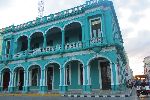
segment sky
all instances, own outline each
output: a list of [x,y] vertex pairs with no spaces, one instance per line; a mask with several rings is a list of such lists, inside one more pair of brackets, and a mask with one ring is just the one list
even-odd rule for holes
[[[133,74],[135,75],[139,74],[143,74],[144,70],[143,68],[144,64],[143,61],[145,56],[150,56],[150,45],[149,47],[150,41],[150,13],[149,15],[150,9],[150,0],[112,0],[114,4],[120,27],[124,41],[124,46],[128,56],[130,68],[133,70]],[[38,15],[38,0],[0,0],[0,29],[9,26],[13,24],[16,25],[36,19]],[[80,5],[85,3],[86,0],[44,0],[45,4],[44,6],[45,8],[44,15],[47,15],[55,13],[66,9]]]

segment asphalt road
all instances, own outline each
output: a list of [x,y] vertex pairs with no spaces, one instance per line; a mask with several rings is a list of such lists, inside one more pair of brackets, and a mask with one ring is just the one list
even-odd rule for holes
[[135,95],[134,95],[130,97],[114,97],[110,98],[110,97],[92,98],[84,97],[86,98],[79,98],[65,97],[34,97],[20,96],[0,96],[0,100],[150,100],[150,96],[146,97],[147,96],[142,96],[139,98]]
[[45,96],[39,96],[41,97],[35,96],[34,97],[28,96],[0,96],[0,100],[150,100],[150,94],[149,96],[145,96],[141,95],[142,96],[138,97],[136,95],[135,89],[132,93],[132,96],[128,97],[102,97],[98,98],[90,97],[91,98],[86,97],[82,97],[78,98],[74,97],[59,97]]

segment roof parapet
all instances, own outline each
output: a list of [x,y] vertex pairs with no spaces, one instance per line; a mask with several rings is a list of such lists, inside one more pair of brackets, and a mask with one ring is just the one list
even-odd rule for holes
[[91,5],[99,5],[97,6],[104,4],[103,2],[105,1],[109,1],[107,0],[88,0],[90,1],[86,1],[86,3],[82,5],[78,6],[65,10],[62,11],[54,14],[51,14],[47,16],[45,16],[41,18],[36,18],[36,20],[30,21],[26,23],[21,24],[16,26],[12,25],[11,26],[0,29],[0,34],[8,33],[11,32],[15,32],[29,28],[34,27],[38,25],[45,24],[45,23],[60,19],[64,19],[63,18],[71,16],[82,13],[86,10],[91,8],[91,6],[94,7]]

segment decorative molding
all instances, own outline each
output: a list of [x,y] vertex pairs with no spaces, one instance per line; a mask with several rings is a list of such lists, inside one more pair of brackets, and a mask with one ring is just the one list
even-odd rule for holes
[[53,60],[49,60],[51,61],[47,61],[49,62],[44,65],[44,69],[45,69],[47,65],[54,63],[58,64],[59,66],[59,68],[61,68],[61,64],[57,61]]
[[92,57],[87,61],[87,65],[89,65],[89,64],[93,59],[98,58],[103,58],[107,59],[111,64],[113,62],[106,56],[98,54],[97,54]]
[[102,48],[101,52],[106,52],[116,50],[116,47],[115,46],[112,46],[108,47]]

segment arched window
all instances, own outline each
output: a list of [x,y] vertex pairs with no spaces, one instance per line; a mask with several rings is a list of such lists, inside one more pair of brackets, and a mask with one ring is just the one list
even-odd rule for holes
[[31,49],[31,50],[34,49],[38,48],[43,47],[44,37],[43,38],[43,33],[41,32],[36,32],[32,34],[30,43]]
[[58,44],[61,44],[62,39],[61,36],[62,38],[61,29],[57,27],[55,27],[50,29],[47,31],[46,37],[47,45],[48,46],[54,46]]
[[17,52],[23,51],[27,50],[28,46],[28,40],[27,36],[22,36],[18,38],[17,43]]
[[102,29],[101,18],[99,17],[97,18],[90,19],[90,23],[91,27],[90,25],[91,33],[91,38],[100,37],[102,37],[102,31],[101,33]]
[[74,23],[68,24],[65,28],[65,43],[73,42],[82,41],[82,29],[81,24],[77,22],[72,22]]

